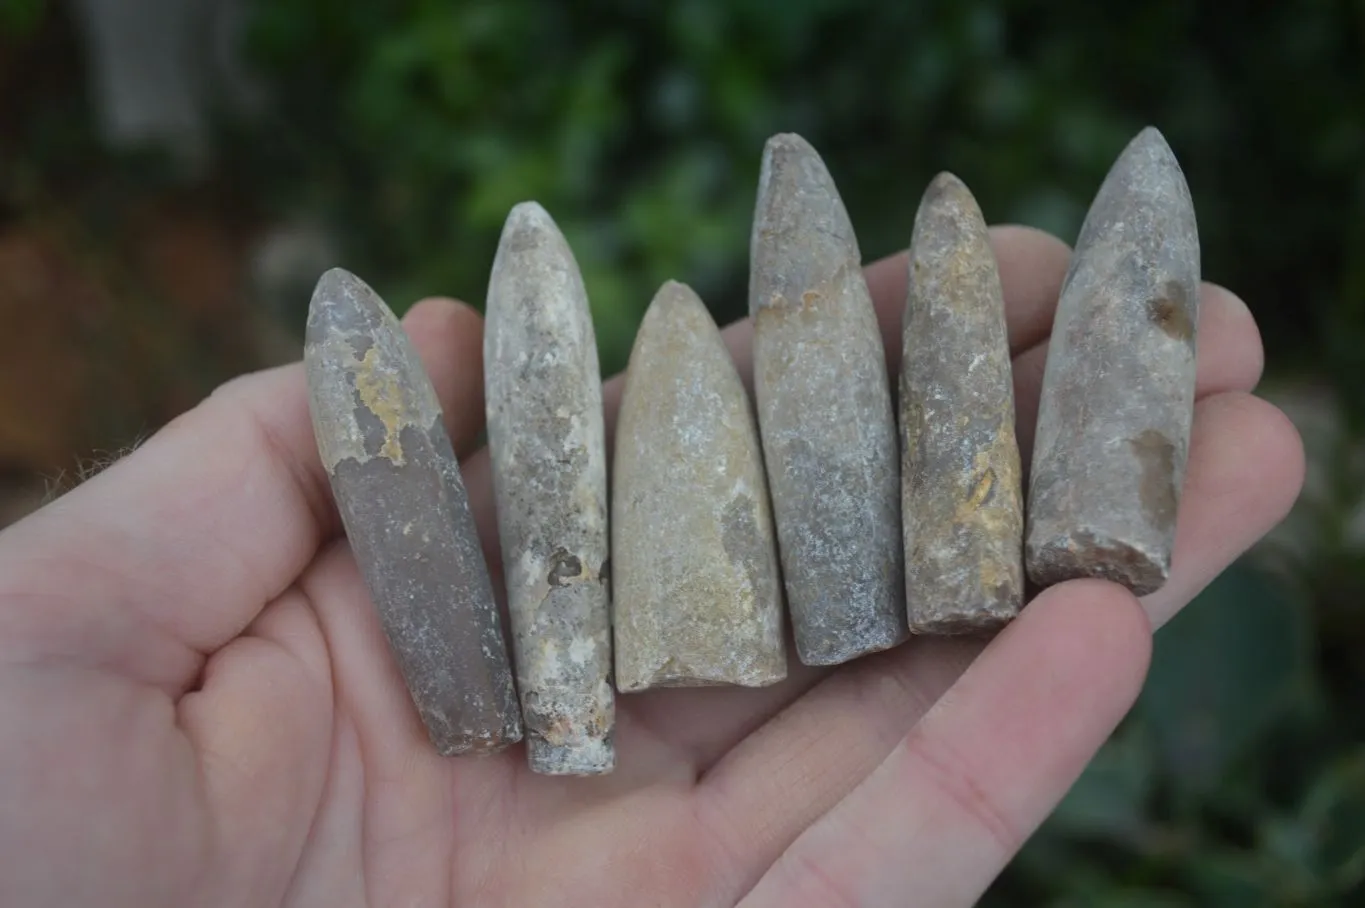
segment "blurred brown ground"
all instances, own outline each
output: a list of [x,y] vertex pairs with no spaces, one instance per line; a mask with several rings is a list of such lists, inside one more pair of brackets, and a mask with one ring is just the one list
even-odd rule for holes
[[6,525],[147,436],[233,375],[294,358],[298,349],[291,333],[250,300],[246,257],[259,226],[249,214],[236,210],[231,188],[215,184],[213,175],[189,181],[161,181],[153,191],[123,191],[104,171],[111,165],[96,151],[53,167],[23,157],[34,153],[18,137],[32,134],[33,117],[50,109],[82,104],[85,82],[68,27],[58,21],[17,48],[0,39],[0,319],[0,526]]
[[281,331],[251,307],[244,293],[242,239],[214,219],[214,212],[183,203],[163,202],[145,210],[121,210],[111,228],[120,241],[108,244],[65,221],[64,212],[17,220],[0,229],[0,311],[7,327],[0,339],[0,524],[9,522],[99,463],[148,435],[231,376],[285,359],[293,351]]

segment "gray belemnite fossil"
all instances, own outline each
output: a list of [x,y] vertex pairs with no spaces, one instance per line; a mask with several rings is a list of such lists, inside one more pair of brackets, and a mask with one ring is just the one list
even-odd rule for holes
[[334,268],[321,276],[310,304],[304,356],[316,440],[354,556],[408,689],[435,748],[442,755],[494,752],[520,740],[522,735],[520,711],[492,587],[463,483],[435,392],[410,341],[393,313],[370,287],[350,273]]
[[778,562],[758,434],[744,386],[710,313],[689,287],[669,281],[658,291],[644,318],[632,350],[616,432],[612,508],[612,541],[616,682],[622,693],[650,688],[723,684],[766,687],[787,676]]
[[537,773],[587,775],[611,772],[615,763],[608,555],[607,470],[600,367],[586,291],[573,254],[550,215],[536,202],[515,205],[507,218],[492,269],[487,297],[484,356],[488,437],[517,674],[530,768]]
[[903,349],[900,406],[904,443],[902,467],[907,599],[910,629],[917,633],[962,633],[994,630],[1013,618],[1021,608],[1024,589],[1022,542],[1024,519],[1011,364],[1000,278],[984,217],[969,189],[952,174],[942,173],[931,182],[921,199],[910,246],[907,301],[903,319]]
[[848,214],[818,153],[798,135],[778,134],[766,143],[751,239],[750,309],[754,331],[754,405],[710,314],[689,287],[669,280],[651,301],[632,348],[608,476],[600,370],[587,295],[574,256],[548,212],[528,201],[508,215],[490,277],[484,350],[489,443],[516,663],[514,674],[472,514],[434,389],[397,318],[366,283],[339,268],[321,275],[310,306],[304,355],[314,435],[361,574],[429,739],[441,755],[495,752],[526,737],[529,765],[538,774],[595,775],[615,768],[615,693],[662,687],[774,684],[788,676],[783,633],[784,580],[799,659],[807,665],[834,665],[895,646],[912,633],[945,634],[995,629],[1019,613],[1025,574],[1040,586],[1080,577],[1104,577],[1146,596],[1168,580],[1193,412],[1201,252],[1192,200],[1179,165],[1161,134],[1150,126],[1133,139],[1113,165],[1086,215],[1060,295],[1043,380],[1025,510],[1001,283],[982,213],[965,184],[946,172],[929,184],[916,213],[903,318],[899,440],[882,341]]
[[1029,489],[1025,557],[1029,578],[1043,586],[1078,577],[1096,577],[1122,583],[1139,596],[1156,591],[1168,580],[1193,415],[1201,252],[1193,203],[1180,166],[1159,130],[1148,126],[1129,143],[1110,170],[1085,217],[1059,299],[1042,386]]
[[751,241],[750,312],[753,319],[754,390],[785,584],[799,657],[807,665],[833,665],[897,645],[907,637],[900,499],[899,450],[884,348],[853,229],[836,187],[815,149],[798,136],[780,133],[765,145]]

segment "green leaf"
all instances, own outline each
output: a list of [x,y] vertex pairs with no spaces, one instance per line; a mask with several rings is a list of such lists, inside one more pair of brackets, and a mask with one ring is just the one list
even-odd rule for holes
[[1158,633],[1152,667],[1137,710],[1152,729],[1163,764],[1179,787],[1189,793],[1211,790],[1223,772],[1266,732],[1290,702],[1306,668],[1306,619],[1272,578],[1242,561],[1219,576],[1192,604]]
[[1277,876],[1273,871],[1274,864],[1255,854],[1229,851],[1203,851],[1186,863],[1186,876],[1191,890],[1198,894],[1198,904],[1207,908],[1255,908],[1262,905],[1275,904],[1270,900],[1271,884],[1267,878]]
[[1300,823],[1311,837],[1315,853],[1317,871],[1339,891],[1344,893],[1365,885],[1365,747],[1359,747],[1332,765],[1321,775],[1305,797],[1299,816]]

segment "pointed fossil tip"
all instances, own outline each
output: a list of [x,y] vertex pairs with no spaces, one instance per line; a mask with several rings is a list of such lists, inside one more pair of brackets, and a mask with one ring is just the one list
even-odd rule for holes
[[527,227],[539,229],[554,225],[553,219],[546,209],[536,200],[525,200],[514,205],[511,209],[507,218],[507,227]]
[[311,343],[327,333],[339,330],[364,328],[393,317],[380,297],[366,282],[353,273],[341,267],[333,267],[324,272],[317,281],[309,306],[305,337],[305,341]]
[[779,133],[770,137],[765,143],[762,156],[759,185],[759,206],[763,207],[766,201],[774,196],[782,197],[790,193],[774,192],[774,183],[795,181],[799,186],[827,184],[832,188],[832,182],[822,158],[816,150],[806,139],[795,133]]
[[509,212],[503,226],[493,266],[493,280],[509,269],[526,268],[527,255],[536,260],[559,259],[571,255],[567,242],[554,219],[540,203],[534,200],[525,200],[514,205]]
[[1199,242],[1192,197],[1181,165],[1160,131],[1155,126],[1146,126],[1132,138],[1113,161],[1091,202],[1073,246],[1072,263],[1085,262],[1093,247],[1111,242],[1137,243],[1154,255],[1161,249],[1179,250],[1194,257],[1190,267],[1197,269]]
[[956,241],[966,241],[980,229],[984,229],[984,216],[976,199],[964,181],[952,172],[942,170],[932,178],[921,197],[912,228],[912,246],[925,241],[925,234],[956,237]]
[[351,272],[341,267],[332,267],[325,271],[319,278],[315,287],[314,299],[335,295],[357,285],[363,286],[364,282]]
[[793,132],[785,132],[772,135],[765,143],[764,150],[764,159],[782,155],[812,155],[816,154],[814,147],[802,136]]
[[690,322],[697,312],[705,313],[707,319],[711,318],[709,311],[697,293],[686,283],[671,279],[664,281],[655,294],[641,323],[640,332],[661,330],[663,325],[678,325],[680,320]]
[[924,202],[930,202],[946,195],[970,195],[970,191],[963,180],[950,171],[940,171],[932,179],[928,185],[924,194]]
[[316,283],[310,302],[308,313],[307,331],[310,337],[335,322],[340,302],[352,298],[356,288],[365,284],[355,275],[342,267],[333,267],[323,272]]
[[1176,163],[1176,156],[1162,132],[1156,126],[1148,125],[1138,132],[1128,143],[1118,157],[1118,161],[1126,161],[1138,158]]
[[[572,254],[560,230],[546,209],[538,201],[527,199],[514,204],[506,215],[490,271],[485,310],[485,338],[491,349],[501,342],[493,340],[503,330],[499,326],[506,320],[515,325],[525,322],[528,311],[537,311],[549,286],[556,286],[553,275],[566,271],[565,264],[572,265]],[[513,335],[519,334],[524,328],[513,328]]]
[[841,271],[862,261],[852,224],[830,172],[816,150],[802,138],[789,132],[772,136],[765,146],[750,241],[750,315],[789,299],[798,299],[808,290],[825,284]]
[[1157,144],[1168,147],[1168,144],[1162,132],[1155,125],[1148,125],[1141,129],[1132,141],[1136,144],[1138,143],[1145,144]]
[[801,174],[803,183],[811,182],[813,176],[819,182],[825,170],[825,165],[819,154],[809,142],[796,133],[779,133],[772,136],[765,142],[761,163],[759,185],[759,204],[761,209],[775,195],[780,196],[788,194],[774,192],[774,181],[785,182],[792,174]]
[[640,357],[646,355],[643,351],[657,345],[656,339],[674,336],[693,336],[707,321],[714,328],[714,323],[705,305],[691,287],[684,283],[674,280],[666,280],[660,285],[646,309],[638,327],[628,370],[640,370]]
[[[1159,202],[1170,213],[1179,212],[1182,233],[1194,234],[1197,229],[1193,220],[1192,201],[1183,170],[1174,152],[1156,126],[1147,126],[1133,137],[1114,160],[1091,206],[1092,210],[1109,211],[1111,206],[1129,204],[1128,200],[1136,196]],[[1190,242],[1197,240],[1191,235]],[[1078,236],[1077,245],[1082,243]]]
[[678,302],[688,302],[699,299],[696,293],[688,284],[672,279],[667,279],[660,287],[655,295],[655,299],[661,305],[674,304]]

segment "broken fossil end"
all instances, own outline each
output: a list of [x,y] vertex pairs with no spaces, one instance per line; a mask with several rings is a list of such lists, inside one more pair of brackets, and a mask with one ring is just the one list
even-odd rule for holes
[[960,614],[942,615],[922,614],[913,619],[909,629],[912,636],[956,636],[989,638],[1002,630],[1018,616],[1019,609],[1012,601],[1002,606],[990,603],[983,603]]
[[616,765],[616,751],[612,733],[593,730],[575,737],[571,740],[551,740],[537,731],[530,731],[528,720],[527,745],[528,763],[532,771],[540,775],[563,776],[592,776],[605,775],[614,772]]
[[1027,551],[1029,581],[1042,588],[1077,579],[1098,579],[1120,584],[1139,597],[1149,595],[1161,589],[1169,579],[1171,567],[1171,553],[1165,550],[1143,551],[1129,543],[1088,531],[1076,530],[1067,534],[1040,542],[1030,541]]

